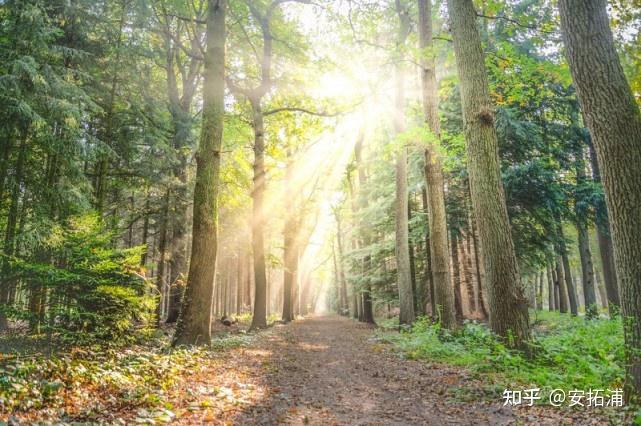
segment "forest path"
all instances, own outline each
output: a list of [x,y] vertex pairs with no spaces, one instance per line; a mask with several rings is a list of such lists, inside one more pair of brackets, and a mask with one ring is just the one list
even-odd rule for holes
[[597,417],[587,411],[568,413],[552,407],[519,407],[518,411],[504,406],[502,400],[490,402],[475,398],[467,402],[453,398],[452,393],[463,391],[469,395],[481,387],[481,383],[459,368],[425,362],[401,359],[391,351],[391,346],[375,341],[372,327],[338,316],[319,316],[296,321],[286,325],[279,325],[258,334],[251,345],[229,351],[219,368],[206,367],[208,372],[189,382],[190,388],[215,388],[218,400],[227,398],[225,408],[213,406],[203,415],[202,411],[184,415],[177,422],[184,424],[205,423],[255,425],[293,424],[332,425],[432,425],[573,424],[602,424]]
[[262,341],[260,346],[271,353],[263,361],[265,375],[261,378],[268,391],[265,399],[237,414],[233,420],[245,424],[394,424],[403,425],[426,424],[495,424],[508,423],[515,418],[508,409],[503,409],[501,404],[493,405],[447,401],[445,394],[451,386],[466,386],[464,377],[459,370],[433,366],[423,362],[403,360],[385,350],[385,346],[373,340],[372,327],[338,316],[324,316],[304,319],[279,328]]

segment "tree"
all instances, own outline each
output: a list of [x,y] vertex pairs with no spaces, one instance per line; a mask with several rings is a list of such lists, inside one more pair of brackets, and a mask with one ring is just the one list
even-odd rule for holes
[[603,183],[610,219],[617,278],[620,290],[628,364],[627,368],[629,393],[638,395],[641,390],[641,263],[641,209],[641,173],[641,114],[625,76],[616,51],[607,13],[605,0],[559,0],[559,8],[563,38],[572,75],[585,121],[591,134]]
[[490,328],[499,335],[511,338],[510,344],[518,347],[523,345],[530,337],[527,303],[521,287],[517,261],[514,251],[500,171],[494,113],[490,99],[483,52],[476,21],[476,13],[472,0],[448,0],[448,9],[451,22],[457,66],[460,83],[468,166],[470,190],[473,208],[478,227],[483,256],[488,293]]
[[[364,209],[367,203],[367,195],[364,190],[366,182],[365,168],[363,164],[362,153],[364,138],[363,132],[361,130],[354,148],[354,159],[357,171],[358,181],[358,201],[356,206],[358,210]],[[366,323],[375,324],[373,308],[372,289],[371,283],[368,278],[361,293],[362,307],[362,312],[361,321]],[[361,225],[362,235],[360,240],[362,244],[368,245],[371,239],[370,233],[368,232],[366,223]],[[362,261],[362,270],[367,272],[371,267],[371,256],[365,255]]]
[[[297,223],[298,221],[294,206],[286,212],[283,234],[283,264],[284,273],[283,286],[283,304],[282,321],[287,322],[294,320],[293,297],[292,291],[297,282],[299,254],[297,244],[296,245],[298,230]],[[291,197],[293,188],[292,181],[293,163],[291,150],[288,150],[288,158],[286,174],[285,178],[286,182],[286,191],[287,197]]]
[[[249,104],[254,137],[253,144],[254,160],[253,171],[252,210],[252,249],[254,272],[255,295],[254,300],[254,313],[252,319],[252,329],[258,329],[267,327],[267,281],[265,255],[265,234],[266,214],[264,208],[264,202],[266,187],[266,168],[265,164],[266,148],[265,136],[266,132],[265,117],[280,113],[298,109],[289,107],[280,107],[269,110],[264,110],[267,96],[274,87],[277,80],[273,77],[274,45],[273,22],[280,6],[286,2],[309,3],[305,0],[272,0],[264,7],[251,1],[246,2],[253,24],[258,26],[259,37],[262,44],[262,50],[260,54],[248,32],[243,32],[245,40],[251,47],[252,54],[256,63],[249,72],[243,72],[247,80],[251,80],[251,76],[255,76],[253,86],[239,84],[229,77],[227,80],[228,86],[235,95],[244,97]],[[303,108],[302,112],[310,112]]]
[[584,151],[582,145],[577,149],[575,166],[576,172],[576,190],[575,205],[576,225],[578,237],[578,244],[582,276],[582,282],[586,316],[591,319],[598,315],[598,311],[595,288],[595,277],[589,241],[588,224],[588,209],[589,203],[586,199],[589,194],[590,188],[588,185],[585,169]]
[[421,50],[421,63],[422,71],[421,75],[423,110],[425,121],[431,133],[431,140],[425,150],[425,175],[427,194],[429,236],[432,280],[434,287],[435,306],[438,310],[434,314],[445,328],[452,329],[456,326],[453,303],[454,298],[448,251],[447,230],[443,176],[441,161],[438,151],[441,137],[440,124],[438,113],[438,95],[436,79],[431,16],[431,0],[419,0],[419,46]]
[[[599,196],[594,198],[594,204],[596,220],[597,237],[604,279],[606,290],[609,314],[612,317],[618,314],[620,303],[619,293],[614,262],[612,239],[610,233],[610,224],[608,212],[602,192]],[[595,151],[592,143],[590,143],[590,161],[592,168],[592,178],[595,184],[602,185],[600,173]]]
[[[408,197],[407,190],[407,150],[406,146],[400,146],[396,154],[395,167],[396,197],[395,202],[396,248],[397,275],[400,304],[400,315],[399,320],[400,324],[411,324],[415,321],[414,302],[410,271],[408,231],[407,201]],[[401,49],[410,31],[409,8],[399,0],[395,0],[396,10],[399,20],[399,25],[396,38],[395,65],[395,95],[394,128],[397,135],[405,131],[405,102],[403,70],[401,59]]]
[[212,302],[218,240],[218,231],[217,227],[220,162],[223,131],[225,75],[225,18],[226,0],[208,0],[205,63],[205,73],[203,89],[203,118],[200,141],[197,156],[196,184],[194,194],[193,233],[191,256],[187,286],[173,345],[199,344],[208,345],[211,339]]
[[[192,106],[202,75],[201,39],[203,30],[197,23],[201,18],[206,2],[202,1],[198,5],[196,16],[193,21],[178,19],[183,10],[175,4],[160,2],[155,13],[162,36],[160,50],[165,60],[167,103],[168,110],[171,116],[172,134],[172,145],[174,156],[170,171],[172,178],[168,185],[168,193],[171,197],[166,203],[166,213],[160,222],[166,225],[161,235],[170,233],[168,255],[170,269],[168,284],[169,285],[167,323],[175,323],[178,319],[187,271],[188,210],[189,189],[188,174],[189,155],[193,149],[193,129]],[[159,269],[166,261],[161,257]],[[185,33],[190,37],[183,41]]]

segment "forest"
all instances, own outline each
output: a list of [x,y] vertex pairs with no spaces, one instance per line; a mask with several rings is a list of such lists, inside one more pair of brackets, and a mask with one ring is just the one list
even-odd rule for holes
[[507,424],[641,424],[641,0],[0,0],[0,424],[257,424],[379,425]]

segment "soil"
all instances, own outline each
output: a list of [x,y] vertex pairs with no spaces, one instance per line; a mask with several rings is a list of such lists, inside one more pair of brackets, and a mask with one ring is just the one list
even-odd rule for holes
[[[182,424],[236,424],[259,425],[292,424],[331,425],[443,425],[564,424],[608,424],[606,417],[589,409],[573,410],[544,406],[514,408],[503,405],[503,399],[490,400],[486,397],[468,398],[483,384],[460,368],[404,359],[390,345],[379,343],[371,327],[339,316],[322,316],[298,320],[289,324],[275,326],[259,334],[251,345],[229,351],[216,367],[209,367],[173,391],[181,398],[175,405],[192,408],[181,413],[175,422]],[[202,400],[209,393],[213,399],[203,407]],[[467,400],[461,399],[460,394],[468,394]]]

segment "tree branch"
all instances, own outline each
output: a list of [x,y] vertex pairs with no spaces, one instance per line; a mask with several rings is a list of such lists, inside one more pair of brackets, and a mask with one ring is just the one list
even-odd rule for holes
[[509,22],[520,27],[537,31],[544,33],[551,34],[554,32],[550,31],[543,30],[535,26],[524,24],[517,20],[503,15],[490,16],[479,13],[476,13],[477,17],[486,18],[484,19],[503,20]]
[[348,111],[340,111],[332,113],[320,111],[313,111],[305,108],[299,107],[280,107],[282,108],[277,108],[263,112],[263,116],[267,116],[275,114],[282,112],[301,112],[310,115],[325,117],[335,117],[343,114]]

